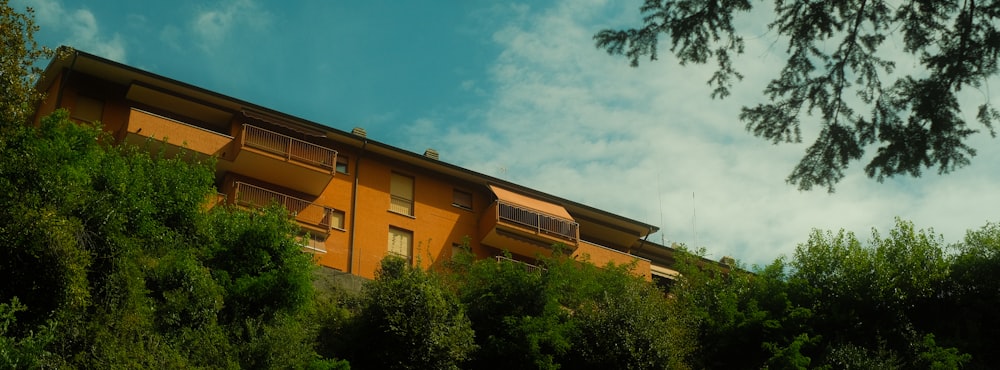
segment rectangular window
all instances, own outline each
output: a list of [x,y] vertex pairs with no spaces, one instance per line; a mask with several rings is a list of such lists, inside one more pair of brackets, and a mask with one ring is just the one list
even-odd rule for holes
[[393,227],[390,227],[388,234],[389,239],[388,244],[388,250],[389,254],[398,256],[410,261],[412,249],[412,242],[413,236],[411,231],[406,230]]
[[344,230],[344,221],[345,215],[344,211],[332,209],[327,208],[328,223],[331,228],[340,230]]
[[414,195],[413,188],[414,182],[413,178],[393,172],[391,177],[390,192],[391,198],[389,211],[402,214],[409,216],[413,216]]
[[326,247],[325,243],[326,239],[324,236],[310,233],[305,234],[300,236],[303,242],[302,247],[307,250],[313,252],[326,253]]
[[346,174],[348,174],[348,158],[344,156],[338,155],[336,161],[336,165],[335,169],[337,173]]
[[458,189],[454,189],[453,196],[453,201],[452,205],[461,208],[468,210],[472,210],[472,194],[468,192]]
[[85,96],[78,96],[71,112],[71,118],[84,122],[93,123],[101,120],[103,114],[104,102],[98,99]]

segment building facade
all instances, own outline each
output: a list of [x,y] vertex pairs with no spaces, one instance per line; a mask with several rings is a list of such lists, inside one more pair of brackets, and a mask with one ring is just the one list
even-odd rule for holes
[[672,249],[645,240],[657,227],[446,163],[432,148],[420,155],[370,139],[362,128],[343,131],[266,108],[79,51],[72,51],[68,56],[51,62],[37,85],[47,96],[38,109],[39,118],[61,107],[70,110],[72,119],[81,122],[100,122],[117,142],[153,146],[170,154],[184,151],[190,155],[217,158],[215,171],[218,201],[250,208],[277,203],[287,208],[305,235],[303,251],[314,254],[319,265],[350,275],[373,278],[382,258],[393,253],[425,268],[448,262],[459,248],[467,245],[478,258],[510,258],[531,264],[539,255],[552,254],[554,244],[573,257],[587,258],[596,265],[636,263],[635,273],[651,280],[674,278]]

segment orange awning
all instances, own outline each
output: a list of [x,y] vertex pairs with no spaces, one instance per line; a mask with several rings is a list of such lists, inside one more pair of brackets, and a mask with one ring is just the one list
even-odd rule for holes
[[569,220],[573,220],[572,216],[560,205],[525,196],[493,185],[488,185],[491,191],[495,194],[497,198],[523,207],[533,209],[549,215],[556,216]]

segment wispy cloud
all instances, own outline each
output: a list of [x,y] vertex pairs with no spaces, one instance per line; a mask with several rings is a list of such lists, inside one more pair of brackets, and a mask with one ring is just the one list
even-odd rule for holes
[[70,39],[69,43],[78,47],[109,59],[115,60],[121,62],[126,62],[126,57],[125,42],[120,34],[115,33],[109,37],[102,36],[97,20],[90,11],[83,9],[79,9],[71,13],[69,26],[73,35]]
[[233,0],[219,3],[216,7],[203,9],[196,14],[191,24],[191,28],[201,49],[206,52],[210,52],[227,40],[232,32],[241,27],[259,30],[269,26],[272,16],[252,0]]
[[99,23],[92,11],[86,8],[71,10],[66,9],[59,0],[23,0],[24,5],[34,8],[36,12],[36,19],[39,25],[49,31],[69,34],[62,43],[90,52],[115,61],[125,62],[127,58],[126,43],[122,36],[116,32],[109,35],[102,31]]
[[934,227],[951,241],[994,217],[1000,194],[991,187],[1000,180],[1000,173],[995,168],[1000,152],[987,149],[996,144],[985,139],[978,143],[982,149],[973,166],[948,176],[890,180],[881,185],[865,177],[857,164],[833,195],[820,191],[804,193],[783,182],[806,148],[805,144],[773,146],[746,133],[737,118],[740,105],[752,105],[763,100],[759,92],[784,58],[770,53],[772,39],[749,39],[753,52],[738,62],[747,77],[726,101],[709,100],[709,67],[681,67],[666,55],[637,69],[628,67],[626,62],[595,49],[591,37],[602,20],[627,18],[629,10],[597,2],[590,4],[568,1],[549,9],[527,11],[494,33],[494,41],[504,49],[491,68],[490,105],[470,115],[466,124],[457,124],[443,137],[418,136],[422,130],[413,130],[414,140],[439,141],[446,160],[626,216],[662,226],[663,233],[654,240],[705,246],[713,259],[727,254],[752,263],[767,263],[780,254],[790,254],[798,243],[805,241],[811,228],[851,230],[866,236],[870,227],[891,228],[895,215],[916,221],[919,226]]

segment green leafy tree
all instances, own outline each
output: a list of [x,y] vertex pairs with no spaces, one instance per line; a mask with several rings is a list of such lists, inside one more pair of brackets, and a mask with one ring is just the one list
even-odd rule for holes
[[548,285],[551,280],[543,275],[548,271],[519,262],[509,261],[479,260],[468,266],[466,274],[461,275],[462,284],[459,288],[459,293],[476,334],[477,351],[469,367],[478,368],[492,368],[502,364],[512,369],[558,368],[557,358],[565,354],[570,346],[570,324],[568,320],[568,312],[564,310],[558,299],[559,292]]
[[814,232],[808,241],[798,247],[790,280],[798,292],[798,304],[813,311],[814,315],[809,319],[809,328],[822,338],[816,350],[809,352],[823,364],[835,364],[854,357],[835,352],[839,349],[872,354],[880,353],[897,360],[903,368],[922,368],[939,364],[959,365],[967,363],[971,358],[960,348],[938,346],[930,324],[939,320],[949,321],[940,312],[941,306],[949,300],[946,288],[949,279],[950,265],[940,238],[931,231],[916,230],[910,222],[897,221],[897,226],[884,237],[876,231],[866,246],[849,233],[828,233]]
[[0,303],[0,368],[10,369],[21,368],[39,368],[47,363],[47,358],[53,355],[44,348],[54,340],[56,325],[48,325],[39,327],[39,331],[19,336],[7,336],[12,325],[16,323],[16,314],[26,308],[16,297],[8,303]]
[[67,112],[61,110],[41,120],[40,126],[14,125],[0,141],[0,243],[0,302],[13,302],[2,336],[8,353],[19,354],[16,363],[35,363],[42,367],[133,368],[158,367],[260,368],[334,365],[317,357],[312,349],[317,328],[306,320],[312,299],[311,271],[315,266],[291,236],[297,230],[285,211],[276,207],[256,212],[219,207],[206,212],[205,202],[214,192],[212,162],[190,163],[184,154],[172,158],[148,148],[112,145],[100,128],[70,122]]
[[34,23],[34,10],[28,7],[23,14],[10,7],[8,0],[0,0],[0,45],[3,45],[3,51],[0,56],[0,104],[0,128],[5,129],[9,127],[24,124],[33,115],[36,104],[41,100],[42,94],[34,90],[34,84],[42,71],[35,65],[37,61],[55,55],[52,50],[38,45],[33,36],[39,27]]
[[469,367],[494,368],[500,366],[517,369],[554,368],[683,368],[682,346],[689,346],[682,327],[675,326],[665,296],[651,284],[632,274],[630,265],[598,267],[585,260],[574,260],[556,253],[554,257],[541,257],[535,266],[507,259],[475,261],[455,270],[460,282],[458,290],[476,332],[477,351]]
[[687,354],[686,362],[694,368],[733,368],[786,367],[810,363],[811,359],[802,352],[816,345],[805,323],[812,315],[811,311],[796,304],[794,292],[787,279],[787,263],[781,258],[753,274],[744,270],[721,265],[704,259],[682,247],[678,252],[678,269],[680,276],[671,292],[673,299],[669,302],[679,324],[689,328],[689,341],[697,344]]
[[591,293],[586,301],[580,303],[573,311],[571,318],[573,329],[571,336],[571,346],[561,361],[562,367],[574,369],[650,369],[680,367],[680,358],[671,328],[670,311],[662,292],[650,283],[630,273],[629,266],[606,266],[605,269],[579,268],[581,273],[593,274],[596,285],[600,287],[600,291]]
[[354,341],[348,357],[352,367],[365,369],[456,369],[468,359],[475,347],[473,338],[474,333],[458,299],[439,278],[418,268],[412,268],[401,258],[389,256],[385,258],[376,274],[376,279],[363,287],[360,310],[355,318]]
[[953,346],[972,356],[966,368],[986,369],[994,366],[1000,359],[1000,355],[995,350],[1000,344],[996,338],[1000,338],[1000,317],[994,314],[996,308],[1000,303],[1000,281],[995,277],[1000,276],[1000,224],[994,223],[988,224],[977,230],[968,231],[963,242],[954,246],[952,259],[947,280],[940,293],[941,301],[931,309],[925,310],[925,314],[918,327],[935,334],[934,341],[942,346]]
[[224,290],[226,305],[221,312],[221,318],[228,323],[251,317],[271,318],[280,313],[297,314],[313,299],[311,282],[314,265],[309,254],[302,253],[300,244],[290,236],[296,234],[297,226],[288,221],[287,213],[283,208],[275,206],[264,212],[247,212],[232,208],[212,209],[210,221],[214,230],[205,263]]
[[[969,125],[958,95],[961,90],[983,88],[997,74],[1000,55],[1000,4],[995,1],[908,1],[862,0],[815,2],[776,0],[768,28],[779,42],[784,42],[788,61],[763,91],[769,102],[743,108],[740,118],[752,134],[774,143],[801,141],[802,116],[813,116],[820,126],[819,135],[786,180],[804,190],[818,185],[832,191],[851,162],[861,160],[867,148],[876,144],[877,151],[865,168],[866,175],[881,180],[900,174],[919,176],[926,166],[944,174],[969,164],[976,151],[967,142],[977,130]],[[744,36],[738,26],[740,14],[749,13],[757,4],[748,0],[716,1],[690,0],[644,0],[640,8],[643,17],[641,27],[602,30],[594,36],[598,48],[626,57],[634,67],[645,57],[656,60],[661,36],[667,40],[669,48],[681,64],[715,62],[717,69],[707,83],[714,87],[712,98],[726,98],[734,81],[743,77],[734,64],[734,57],[745,52]],[[986,95],[975,113],[976,120],[995,137],[994,123],[1000,120],[1000,113]],[[910,74],[897,74],[897,62],[913,63],[919,66]]]

